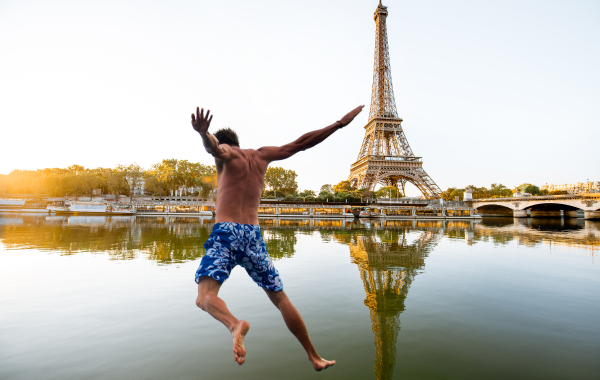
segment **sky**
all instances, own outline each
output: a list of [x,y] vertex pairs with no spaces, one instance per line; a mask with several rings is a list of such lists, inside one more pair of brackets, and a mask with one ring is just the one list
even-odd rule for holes
[[[69,166],[108,167],[135,162],[146,168],[167,157],[208,164],[213,163],[190,124],[190,115],[198,105],[214,114],[211,130],[229,126],[238,132],[242,149],[284,144],[307,132],[330,125],[359,104],[367,107],[353,122],[316,147],[271,165],[296,170],[299,188],[317,190],[325,183],[335,184],[347,178],[362,141],[370,103],[377,0],[129,1],[66,1],[0,0],[0,174],[14,170]],[[423,167],[441,189],[498,183],[513,187],[522,183],[557,184],[600,179],[600,69],[600,1],[505,0],[472,1],[388,0],[388,36],[395,97],[403,128],[415,155],[423,157]],[[408,195],[419,195],[415,187],[407,189]]]

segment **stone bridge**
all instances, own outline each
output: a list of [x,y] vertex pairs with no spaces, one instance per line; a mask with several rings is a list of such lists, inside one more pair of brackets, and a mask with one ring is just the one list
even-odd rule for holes
[[535,217],[572,217],[576,218],[579,210],[583,211],[586,219],[600,219],[600,193],[595,193],[591,194],[562,195],[532,196],[528,196],[505,198],[494,198],[474,199],[465,202],[483,215],[496,216]]

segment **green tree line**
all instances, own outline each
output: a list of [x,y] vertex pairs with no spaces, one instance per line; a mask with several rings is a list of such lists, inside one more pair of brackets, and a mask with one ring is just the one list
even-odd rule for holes
[[[474,185],[470,185],[473,199],[492,198],[513,197],[515,194],[515,190],[512,190],[504,185],[492,183],[489,188],[483,187],[478,187]],[[568,193],[565,191],[556,191],[548,192],[546,189],[542,190],[537,186],[529,183],[525,183],[516,187],[520,193],[525,193],[533,195],[562,195]],[[448,201],[455,200],[457,195],[461,201],[464,199],[465,188],[459,188],[451,187],[442,193],[442,198]]]
[[118,165],[114,168],[86,168],[80,165],[73,165],[67,168],[49,168],[34,170],[15,170],[6,175],[0,175],[0,196],[24,194],[55,197],[66,196],[92,195],[93,190],[100,189],[102,194],[127,195],[134,193],[134,189],[143,184],[147,194],[160,195],[166,195],[171,190],[185,189],[186,194],[208,197],[217,186],[215,166],[174,159],[165,159],[145,170],[135,163],[127,165]]
[[[0,175],[0,196],[24,194],[53,197],[91,195],[93,190],[100,189],[102,194],[127,195],[133,194],[135,188],[143,183],[145,195],[168,195],[171,190],[182,190],[185,195],[201,196],[206,198],[212,196],[217,188],[216,166],[175,159],[164,159],[145,170],[136,163],[125,165],[118,165],[114,168],[86,168],[80,165],[73,165],[67,168],[50,168],[34,170],[15,170],[7,175]],[[310,190],[300,190],[296,180],[297,175],[294,170],[277,167],[269,167],[265,175],[262,197],[267,199],[282,198],[289,200],[301,199],[305,201],[356,202],[367,199],[380,198],[400,198],[404,196],[397,188],[390,186],[382,187],[376,191],[354,188],[349,181],[342,181],[335,185],[325,184],[318,191]],[[473,199],[514,196],[514,191],[502,184],[492,183],[489,188],[471,185]],[[556,195],[567,193],[563,191],[548,192],[530,183],[524,183],[517,187],[520,192],[535,195]],[[450,187],[442,193],[442,198],[446,200],[464,199],[465,188]]]
[[268,168],[265,178],[265,188],[263,192],[263,198],[269,199],[280,198],[287,200],[294,200],[330,202],[358,202],[365,199],[382,198],[400,198],[404,196],[394,186],[383,187],[374,192],[367,190],[354,188],[349,181],[344,180],[335,185],[327,184],[321,186],[319,191],[311,190],[299,190],[298,186],[295,180],[297,174],[292,170],[286,170],[282,168],[275,167]]

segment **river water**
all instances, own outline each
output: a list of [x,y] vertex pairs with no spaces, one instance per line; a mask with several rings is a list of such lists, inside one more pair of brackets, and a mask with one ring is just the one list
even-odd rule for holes
[[[264,238],[289,296],[303,316],[316,349],[325,358],[338,360],[335,366],[317,375],[324,379],[599,379],[600,367],[600,222],[577,220],[520,220],[492,218],[480,222],[329,220],[261,220]],[[246,363],[239,367],[233,360],[229,331],[196,307],[194,275],[214,220],[195,218],[18,215],[0,213],[0,379],[303,379],[316,375],[299,343],[287,330],[278,311],[239,266],[219,293],[236,317],[250,321],[251,327],[246,339]]]

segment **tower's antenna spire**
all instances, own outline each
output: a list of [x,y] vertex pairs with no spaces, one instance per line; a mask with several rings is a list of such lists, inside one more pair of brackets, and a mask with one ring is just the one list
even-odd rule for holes
[[348,179],[355,188],[374,190],[377,184],[397,187],[404,195],[405,185],[408,181],[413,184],[427,197],[439,197],[442,191],[422,168],[422,160],[413,153],[401,125],[402,120],[398,115],[393,92],[386,22],[388,14],[387,7],[382,5],[380,0],[374,15],[376,30],[372,91],[369,117],[362,145],[357,160],[351,167],[351,172]]
[[376,26],[375,45],[374,67],[372,91],[369,119],[376,117],[398,117],[394,96],[392,83],[388,41],[386,23],[386,19],[388,14],[387,7],[384,6],[380,3],[374,14],[374,18]]

